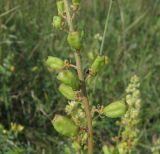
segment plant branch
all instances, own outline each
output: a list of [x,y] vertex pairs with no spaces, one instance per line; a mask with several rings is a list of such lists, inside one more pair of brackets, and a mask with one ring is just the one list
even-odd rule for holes
[[[84,74],[82,68],[80,53],[80,50],[78,50],[75,52],[75,56],[77,71],[79,79],[81,82],[81,86],[82,98],[84,99],[82,99],[84,106],[86,116],[87,120],[88,136],[88,154],[93,154],[93,135],[92,120],[91,111],[88,98],[87,95],[86,87],[85,83]],[[71,32],[75,31],[74,30],[74,29],[71,16],[70,12],[70,8],[68,2],[68,0],[64,0],[65,7],[66,11],[66,17],[67,15],[66,19],[68,23],[70,33]]]

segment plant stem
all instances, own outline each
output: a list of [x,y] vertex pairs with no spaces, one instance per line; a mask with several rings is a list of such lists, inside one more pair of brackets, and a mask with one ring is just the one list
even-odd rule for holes
[[[82,67],[80,54],[80,50],[78,50],[75,52],[75,56],[77,71],[79,79],[81,82],[82,101],[83,101],[85,112],[87,120],[88,136],[88,154],[93,154],[93,135],[92,120],[91,111],[88,98],[86,88],[85,80],[83,71]],[[68,2],[68,0],[64,0],[65,7],[66,11],[67,20],[69,28],[69,31],[72,32],[74,31],[74,29],[71,16],[70,12],[70,8]]]

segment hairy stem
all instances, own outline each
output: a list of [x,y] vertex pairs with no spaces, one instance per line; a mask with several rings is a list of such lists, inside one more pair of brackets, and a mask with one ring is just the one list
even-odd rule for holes
[[[88,98],[87,95],[87,93],[86,88],[84,75],[82,67],[80,54],[80,50],[78,50],[75,52],[75,56],[77,71],[79,79],[81,82],[81,89],[83,100],[82,98],[83,102],[85,111],[87,120],[88,136],[88,154],[93,154],[93,135],[92,120],[91,111]],[[73,28],[72,20],[70,12],[70,8],[68,2],[68,0],[64,0],[65,7],[66,11],[67,20],[69,28],[69,31],[72,32],[74,31],[74,26]]]

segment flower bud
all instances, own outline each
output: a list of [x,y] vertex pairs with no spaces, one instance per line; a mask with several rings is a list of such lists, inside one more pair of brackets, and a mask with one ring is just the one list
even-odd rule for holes
[[46,62],[47,65],[50,69],[55,70],[59,70],[63,69],[65,65],[63,60],[60,59],[56,57],[49,56]]
[[53,18],[53,22],[52,23],[53,27],[57,28],[58,29],[62,28],[62,18],[58,16],[54,16]]
[[91,69],[92,73],[96,74],[97,73],[102,69],[105,64],[108,64],[108,57],[106,56],[97,56],[91,67]]
[[68,70],[65,70],[61,72],[57,75],[57,79],[63,83],[67,85],[72,87],[73,89],[77,89],[79,86],[79,81],[75,73],[72,72]]
[[61,0],[56,3],[57,5],[58,14],[61,15],[63,15],[65,11],[65,6],[63,0]]
[[64,84],[62,84],[59,86],[59,90],[62,94],[63,95],[69,100],[75,100],[76,94],[74,90],[73,91],[72,87],[69,86]]
[[115,118],[123,116],[126,112],[127,111],[127,107],[123,101],[118,101],[114,102],[106,106],[103,111],[106,116],[111,118]]
[[78,132],[78,128],[74,123],[73,121],[66,117],[61,115],[56,115],[52,121],[52,125],[53,125],[56,131],[65,136],[71,137],[75,136]]
[[72,48],[76,49],[80,49],[81,45],[81,37],[79,33],[80,32],[70,32],[68,35],[67,39],[68,43]]

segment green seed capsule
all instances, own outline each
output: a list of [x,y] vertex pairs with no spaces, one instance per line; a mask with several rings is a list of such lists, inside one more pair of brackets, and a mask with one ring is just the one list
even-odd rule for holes
[[79,8],[80,2],[80,0],[72,0],[73,7],[73,11],[74,9],[75,11]]
[[108,57],[106,56],[97,56],[91,67],[91,69],[92,73],[96,74],[97,73],[102,69],[105,64],[108,64]]
[[62,84],[59,86],[59,90],[62,94],[63,95],[69,100],[75,100],[76,94],[74,90],[73,91],[72,87],[69,86],[64,84]]
[[75,5],[79,5],[80,4],[80,0],[72,0],[72,4]]
[[53,22],[52,23],[53,27],[57,28],[58,29],[62,28],[62,18],[58,16],[54,16],[53,18]]
[[72,87],[74,89],[78,89],[79,85],[79,81],[77,75],[74,73],[68,70],[63,70],[65,71],[60,72],[57,77],[58,80],[67,85]]
[[56,131],[65,136],[72,137],[76,135],[77,135],[78,131],[78,127],[75,125],[73,121],[66,117],[61,115],[56,115],[54,119],[52,120],[52,124],[54,127]]
[[63,69],[65,65],[64,66],[64,61],[56,57],[49,56],[46,62],[47,66],[52,70],[59,70]]
[[111,118],[115,118],[123,116],[126,112],[127,111],[127,107],[123,101],[118,101],[114,102],[108,105],[104,108],[104,111],[103,111],[106,116]]
[[61,15],[63,15],[65,11],[65,6],[63,0],[61,0],[56,3],[57,5],[58,14]]
[[72,48],[76,49],[80,49],[81,45],[81,38],[79,32],[72,32],[68,34],[68,38],[67,39],[68,43]]

